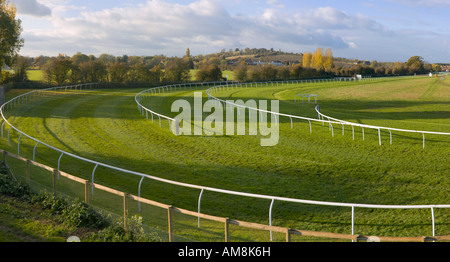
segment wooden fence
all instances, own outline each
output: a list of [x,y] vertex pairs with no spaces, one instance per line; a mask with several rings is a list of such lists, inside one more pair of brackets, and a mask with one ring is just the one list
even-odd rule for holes
[[136,201],[167,210],[167,217],[169,242],[174,242],[174,235],[173,216],[174,212],[212,221],[223,223],[224,229],[224,241],[229,243],[231,238],[230,233],[229,226],[233,225],[246,228],[285,234],[286,242],[290,242],[293,235],[323,238],[328,239],[350,240],[354,242],[363,242],[376,240],[382,242],[423,242],[446,241],[450,241],[450,236],[442,236],[400,237],[380,237],[324,232],[313,231],[293,229],[284,227],[274,226],[248,222],[210,215],[184,209],[161,203],[113,189],[72,175],[48,166],[25,158],[0,149],[0,151],[3,155],[3,165],[10,169],[7,163],[7,156],[13,157],[26,163],[26,183],[30,185],[31,177],[31,166],[36,166],[42,168],[51,172],[53,176],[52,181],[53,194],[57,192],[56,182],[58,176],[61,176],[84,185],[84,198],[85,203],[89,204],[90,192],[92,188],[100,190],[119,196],[123,199],[123,214],[124,228],[127,229],[128,200],[132,200]]

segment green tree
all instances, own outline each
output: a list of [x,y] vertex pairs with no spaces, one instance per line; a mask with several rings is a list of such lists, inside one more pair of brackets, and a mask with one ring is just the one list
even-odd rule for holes
[[424,70],[424,62],[422,57],[418,56],[412,56],[408,61],[406,64],[406,66],[408,69],[409,73],[422,73]]
[[443,71],[442,70],[442,69],[440,65],[436,64],[432,64],[431,67],[432,67],[432,71],[437,72]]
[[105,64],[106,65],[108,65],[114,63],[116,61],[116,57],[112,55],[108,54],[101,54],[98,59],[99,60]]
[[106,81],[108,73],[106,65],[102,62],[98,60],[94,61],[92,61],[84,62],[79,65],[81,77],[82,82],[101,82]]
[[150,70],[150,74],[149,81],[155,83],[160,83],[162,79],[163,75],[162,67],[160,64],[155,66]]
[[212,64],[210,65],[208,65],[199,69],[196,74],[196,79],[199,81],[207,82],[208,81],[220,81],[222,78],[222,72],[218,65]]
[[393,75],[402,75],[406,74],[407,70],[407,68],[406,68],[404,63],[396,62],[393,67],[391,72],[392,72]]
[[124,62],[116,62],[112,64],[111,64],[108,69],[109,70],[110,82],[117,83],[125,82],[127,78],[127,75],[129,68]]
[[291,70],[290,71],[290,76],[294,79],[300,79],[302,76],[303,67],[301,65],[297,64],[298,65],[293,66]]
[[284,67],[279,68],[278,71],[278,78],[285,80],[288,80],[290,77],[290,71],[289,67],[284,66]]
[[12,66],[17,53],[23,45],[23,39],[19,38],[22,31],[21,20],[15,19],[16,13],[16,8],[14,4],[10,4],[8,0],[0,0],[0,61],[0,73],[1,73],[3,65]]
[[68,76],[69,81],[72,83],[77,83],[81,81],[82,81],[81,70],[80,66],[76,64],[75,64],[71,61],[72,62],[70,70],[70,74]]
[[274,66],[270,65],[264,65],[263,67],[262,65],[261,76],[263,80],[272,80],[276,79],[277,75],[277,70]]
[[72,70],[73,66],[72,62],[70,60],[66,59],[52,59],[54,60],[49,60],[44,66],[42,70],[43,70],[44,78],[50,83],[55,83],[60,86],[64,84],[68,79]]
[[17,82],[24,82],[28,80],[27,71],[27,70],[30,66],[30,63],[28,59],[22,56],[17,56],[16,61],[13,66],[14,72],[13,80]]
[[247,65],[245,61],[240,62],[242,63],[237,64],[239,65],[234,69],[234,76],[235,80],[240,81],[246,81],[247,79],[248,66]]
[[130,68],[129,75],[129,81],[134,82],[149,82],[151,76],[150,71],[145,65],[141,64],[136,64]]
[[165,79],[172,82],[186,82],[190,80],[190,70],[189,65],[185,59],[179,58],[173,58],[168,61],[168,62],[165,68]]
[[262,67],[260,66],[252,66],[248,72],[247,71],[247,76],[248,80],[253,81],[257,81],[262,79]]
[[90,57],[86,55],[81,53],[82,52],[78,52],[78,53],[71,57],[71,61],[72,61],[74,65],[80,65],[81,63],[91,61],[91,59]]

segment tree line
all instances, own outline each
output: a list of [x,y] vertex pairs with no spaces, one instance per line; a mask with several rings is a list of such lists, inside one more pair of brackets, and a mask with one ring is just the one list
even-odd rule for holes
[[41,56],[34,58],[17,56],[14,63],[11,67],[12,71],[3,81],[28,82],[27,70],[34,69],[42,71],[44,83],[51,85],[60,85],[87,82],[130,83],[146,83],[150,82],[156,84],[165,83],[197,81],[219,81],[224,80],[222,76],[222,71],[219,66],[213,63],[205,63],[197,67],[195,73],[190,72],[194,67],[194,63],[192,57],[188,56],[181,58],[176,57],[154,56],[150,56],[142,57],[125,55],[116,57],[108,54],[103,54],[98,57],[91,55],[86,55],[79,52],[71,57],[61,54],[56,57],[49,57]]
[[111,55],[103,55],[97,58],[79,53],[70,58],[63,56],[48,59],[41,68],[45,82],[61,85],[67,82],[73,83],[84,82],[100,82],[123,83],[152,82],[156,83],[167,82],[187,82],[189,79],[189,65],[186,59],[177,58],[163,59],[157,58],[135,59],[124,56],[120,57],[115,57]]
[[41,56],[33,58],[17,56],[12,67],[14,73],[7,74],[3,73],[3,81],[27,82],[27,70],[31,68],[41,70],[43,74],[43,81],[49,85],[59,85],[88,82],[119,83],[131,84],[142,83],[152,83],[156,85],[164,83],[174,83],[194,81],[205,82],[226,80],[223,75],[223,70],[232,70],[235,81],[260,81],[339,77],[352,77],[358,74],[369,76],[383,76],[420,74],[440,70],[439,66],[426,63],[421,56],[413,56],[407,62],[381,63],[374,61],[370,63],[336,63],[331,50],[318,48],[314,53],[305,52],[299,60],[275,65],[264,61],[256,65],[250,63],[245,59],[239,59],[237,63],[230,66],[229,62],[225,65],[218,56],[207,56],[195,57],[191,56],[188,48],[185,56],[181,58],[175,57],[167,57],[162,55],[152,56],[115,56],[107,54],[103,54],[98,57],[84,54],[79,52],[71,57],[61,54],[56,57],[49,57]]

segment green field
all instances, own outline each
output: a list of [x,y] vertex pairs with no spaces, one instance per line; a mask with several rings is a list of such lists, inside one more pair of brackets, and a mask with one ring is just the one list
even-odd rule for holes
[[27,70],[27,75],[29,80],[32,81],[42,81],[44,80],[43,73],[41,70]]
[[[343,136],[341,126],[334,126],[334,137],[327,125],[312,122],[312,134],[307,121],[294,120],[292,129],[290,118],[281,118],[279,143],[273,147],[260,147],[260,136],[176,136],[171,133],[167,121],[147,120],[136,108],[134,97],[141,89],[114,90],[90,90],[70,95],[39,98],[8,111],[9,121],[24,132],[53,146],[84,157],[135,171],[186,183],[244,192],[301,199],[350,203],[400,205],[449,204],[450,136],[426,135],[426,149],[422,149],[422,134],[393,132],[393,144],[389,145],[389,133],[382,133],[382,146],[378,144],[377,130],[365,130],[365,140],[360,129],[356,128],[354,141],[350,126],[345,127]],[[280,112],[317,118],[313,103],[294,102],[294,94],[313,93],[318,94],[321,113],[352,122],[409,129],[450,132],[450,78],[411,77],[383,81],[356,83],[351,82],[289,85],[227,90],[217,94],[222,99],[280,99]],[[386,210],[357,208],[355,224],[356,234],[395,236],[414,236],[431,235],[431,210]],[[273,225],[299,229],[324,231],[350,234],[351,208],[329,207],[279,202],[275,202],[273,209]],[[202,213],[267,224],[270,201],[205,192],[202,197]],[[153,200],[196,211],[199,191],[148,180],[143,181],[141,195]],[[99,167],[95,173],[95,182],[137,195],[140,177],[114,172]],[[170,112],[171,103],[178,99],[193,100],[193,90],[187,90],[153,96],[143,101],[144,105],[157,112],[174,117],[177,113]],[[61,170],[90,180],[94,166],[65,156],[61,160]],[[450,235],[450,209],[435,209],[436,235]],[[181,225],[180,235],[208,241],[216,241],[216,233],[201,237],[197,236],[196,219]],[[36,152],[36,161],[55,166],[60,155],[39,145]],[[22,155],[31,158],[35,143],[22,137],[20,151]],[[98,194],[98,204],[105,208],[106,201],[120,210],[120,200]],[[3,138],[1,147],[16,153],[18,136],[12,131],[10,145]],[[243,240],[252,239],[267,241],[267,235],[259,236],[249,233],[241,233],[238,238]],[[152,215],[153,226],[158,227],[167,218]]]

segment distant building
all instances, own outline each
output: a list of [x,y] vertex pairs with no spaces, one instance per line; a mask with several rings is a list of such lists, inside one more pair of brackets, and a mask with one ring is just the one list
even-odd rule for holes
[[273,65],[278,66],[283,66],[283,63],[280,61],[273,61],[269,64]]
[[371,62],[369,61],[362,61],[360,60],[352,63],[355,65],[363,65],[370,66],[371,64]]

